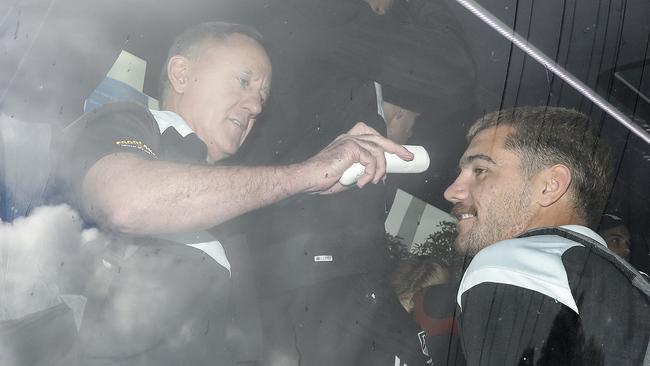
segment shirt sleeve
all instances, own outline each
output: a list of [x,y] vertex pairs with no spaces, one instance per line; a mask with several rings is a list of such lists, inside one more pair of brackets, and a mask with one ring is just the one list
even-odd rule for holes
[[137,155],[145,159],[157,159],[159,154],[160,136],[158,127],[152,115],[144,108],[135,104],[120,102],[105,105],[85,115],[79,120],[67,128],[66,135],[66,145],[64,162],[67,179],[73,190],[77,192],[88,170],[99,160],[103,157],[115,153],[128,153]]

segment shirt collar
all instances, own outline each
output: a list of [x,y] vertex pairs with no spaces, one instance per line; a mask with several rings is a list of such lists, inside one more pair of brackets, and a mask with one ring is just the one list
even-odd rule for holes
[[605,240],[600,237],[597,233],[587,227],[580,225],[562,225],[561,227],[578,233],[584,235],[593,239],[602,245],[606,247],[607,247]]
[[150,110],[156,121],[159,127],[160,133],[162,135],[166,129],[171,127],[175,129],[183,138],[190,134],[194,132],[184,120],[181,116],[174,112],[170,111],[166,111]]

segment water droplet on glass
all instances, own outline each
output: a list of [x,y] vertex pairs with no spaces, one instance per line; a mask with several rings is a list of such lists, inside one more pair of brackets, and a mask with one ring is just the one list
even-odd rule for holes
[[496,50],[492,50],[490,53],[490,60],[497,62],[501,60],[501,58],[499,54],[498,54]]

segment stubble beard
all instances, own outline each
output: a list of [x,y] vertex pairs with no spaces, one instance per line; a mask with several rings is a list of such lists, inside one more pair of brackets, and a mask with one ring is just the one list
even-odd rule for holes
[[492,207],[486,211],[481,212],[473,226],[463,235],[459,234],[456,239],[455,246],[458,252],[463,253],[468,256],[474,256],[481,250],[486,247],[501,241],[514,238],[526,230],[531,219],[532,215],[529,211],[530,199],[530,190],[524,186],[518,194],[510,195],[505,195],[501,197],[496,197],[485,207]]

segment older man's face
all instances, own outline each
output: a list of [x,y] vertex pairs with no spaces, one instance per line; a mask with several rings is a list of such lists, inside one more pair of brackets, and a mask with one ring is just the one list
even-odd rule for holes
[[447,188],[444,194],[445,198],[454,204],[452,212],[458,220],[456,245],[458,250],[472,256],[483,248],[499,241],[512,238],[526,230],[532,218],[530,191],[527,178],[520,171],[520,159],[515,153],[504,148],[504,142],[512,128],[505,126],[483,130],[472,141],[460,160],[460,172],[454,183]]
[[257,115],[262,111],[263,103],[269,96],[271,80],[271,66],[267,54],[259,43],[245,35],[233,34],[224,40],[207,46],[197,59],[190,61],[188,73],[189,83],[181,97],[177,112],[182,116],[208,148],[208,160],[217,161],[236,153],[254,125]]

